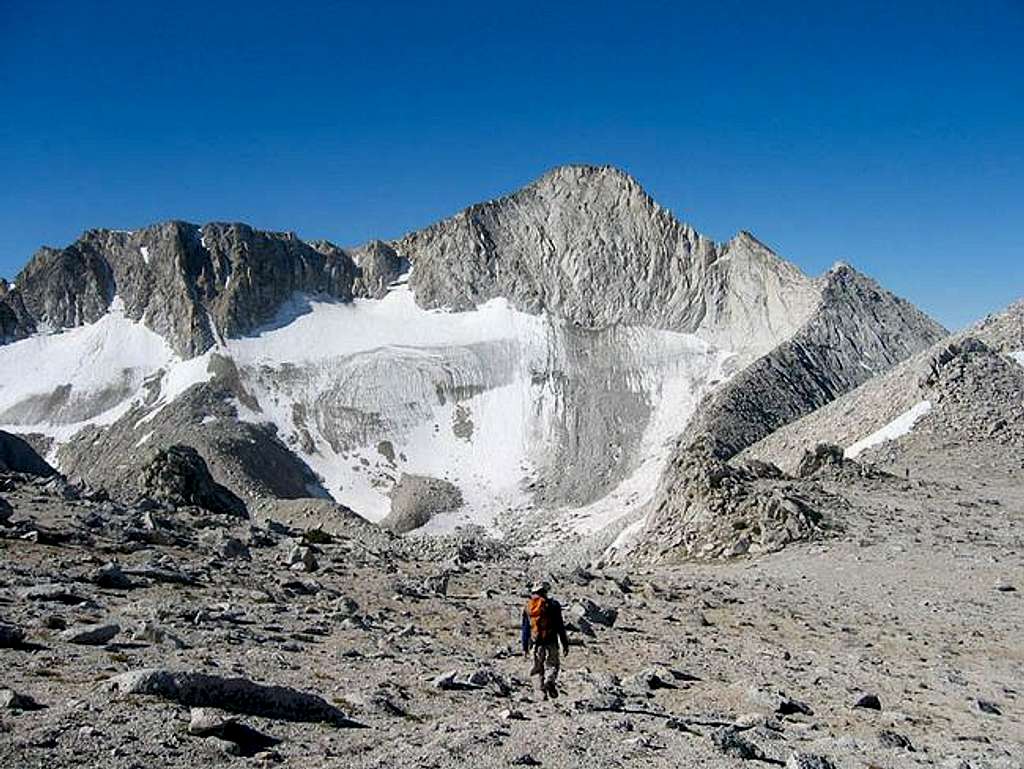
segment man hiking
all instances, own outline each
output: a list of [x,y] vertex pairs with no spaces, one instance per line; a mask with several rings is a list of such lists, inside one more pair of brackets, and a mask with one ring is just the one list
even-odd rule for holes
[[569,654],[568,639],[560,604],[548,596],[549,586],[545,583],[541,582],[531,585],[530,596],[522,613],[521,636],[524,657],[529,655],[532,641],[533,657],[533,664],[530,674],[539,676],[539,689],[544,699],[557,698],[559,694],[556,685],[560,666],[559,643],[565,656]]

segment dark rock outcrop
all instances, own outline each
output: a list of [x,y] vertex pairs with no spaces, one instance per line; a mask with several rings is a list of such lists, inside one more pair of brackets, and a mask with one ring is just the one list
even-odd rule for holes
[[801,478],[811,477],[825,466],[841,465],[844,460],[844,453],[842,448],[836,445],[827,443],[819,443],[812,449],[808,449],[804,454],[796,470],[796,475]]
[[243,517],[247,516],[247,510],[244,502],[224,486],[214,481],[204,460],[193,447],[178,444],[158,451],[142,469],[141,486],[147,496],[182,506],[196,506],[215,513]]
[[39,476],[50,476],[57,473],[35,450],[24,438],[0,430],[0,472],[16,472]]

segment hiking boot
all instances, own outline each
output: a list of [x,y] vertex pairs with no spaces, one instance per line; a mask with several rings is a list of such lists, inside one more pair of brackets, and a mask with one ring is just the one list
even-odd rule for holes
[[556,699],[560,696],[555,683],[552,682],[545,685],[544,689],[545,695],[545,699],[550,695],[551,699]]

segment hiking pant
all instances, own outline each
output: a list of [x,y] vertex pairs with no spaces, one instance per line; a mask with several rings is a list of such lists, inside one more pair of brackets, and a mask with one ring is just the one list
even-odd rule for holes
[[530,674],[539,676],[539,688],[543,691],[545,687],[552,687],[556,685],[560,666],[560,652],[557,639],[547,643],[535,643],[533,650],[533,667]]

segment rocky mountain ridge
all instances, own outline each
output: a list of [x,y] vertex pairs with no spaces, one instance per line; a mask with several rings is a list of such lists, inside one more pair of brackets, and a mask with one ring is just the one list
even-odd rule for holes
[[583,328],[640,325],[696,334],[719,346],[763,352],[793,332],[819,305],[821,287],[744,231],[723,245],[711,241],[656,204],[630,175],[609,167],[569,166],[556,169],[513,195],[471,207],[453,217],[389,243],[374,241],[354,249],[343,249],[327,241],[304,242],[293,233],[262,232],[243,224],[166,222],[135,231],[91,230],[65,249],[41,248],[10,286],[0,287],[0,341],[13,341],[41,331],[74,327],[98,320],[118,296],[129,319],[144,321],[184,357],[202,354],[223,338],[249,333],[270,321],[294,293],[321,295],[344,303],[358,297],[379,298],[394,279],[412,264],[411,286],[421,307],[468,310],[496,297],[508,298],[517,309],[530,313],[546,312]]
[[48,437],[51,458],[65,471],[129,495],[149,453],[184,443],[198,449],[219,481],[250,503],[270,497],[332,496],[373,521],[393,513],[393,490],[402,477],[426,477],[451,486],[465,504],[446,507],[448,526],[553,513],[555,530],[591,533],[642,507],[653,493],[686,483],[673,475],[670,439],[681,434],[680,447],[705,438],[721,461],[937,340],[945,330],[847,265],[810,279],[746,232],[721,245],[703,236],[654,202],[634,179],[613,167],[571,166],[553,170],[516,193],[478,205],[391,243],[376,241],[352,250],[234,224],[167,223],[132,232],[92,230],[66,249],[42,249],[0,297],[0,337],[0,359],[35,370],[31,382],[0,379],[0,427]]

